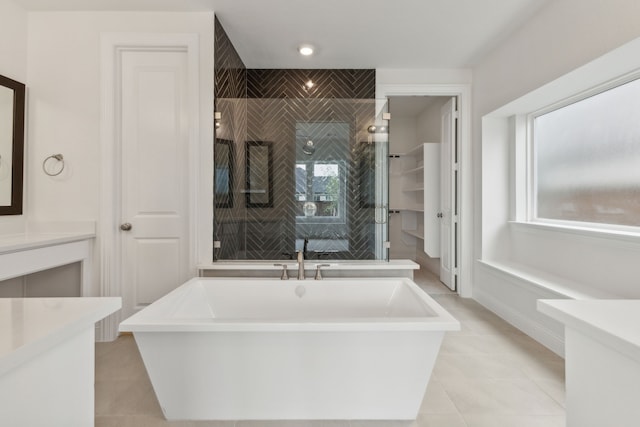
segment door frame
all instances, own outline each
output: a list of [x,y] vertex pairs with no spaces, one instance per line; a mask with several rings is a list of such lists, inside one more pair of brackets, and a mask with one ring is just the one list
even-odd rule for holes
[[454,255],[457,259],[457,293],[463,297],[472,297],[472,274],[473,240],[472,228],[473,222],[473,185],[472,162],[471,127],[471,84],[378,84],[376,88],[376,98],[381,99],[397,96],[456,96],[458,100],[458,167],[459,179],[457,191],[458,215],[458,232],[456,240],[456,251]]
[[[182,51],[187,53],[189,134],[188,151],[188,170],[193,171],[188,178],[189,196],[188,194],[189,242],[189,266],[195,271],[196,250],[197,198],[199,169],[198,154],[199,126],[199,43],[197,34],[177,33],[106,33],[101,35],[101,72],[100,153],[101,157],[99,218],[97,226],[100,273],[100,296],[123,296],[121,278],[122,273],[121,258],[121,234],[118,227],[121,217],[121,153],[119,141],[120,133],[120,99],[117,93],[121,83],[118,75],[121,68],[120,59],[123,52],[136,51],[160,52],[167,51]],[[120,311],[99,323],[97,336],[100,341],[108,341],[116,338],[120,321]]]

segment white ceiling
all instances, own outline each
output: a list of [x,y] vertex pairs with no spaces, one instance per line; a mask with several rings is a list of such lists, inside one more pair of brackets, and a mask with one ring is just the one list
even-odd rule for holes
[[[13,0],[28,10],[128,10],[195,11],[214,10],[248,68],[469,68],[540,9],[548,0]],[[297,52],[297,47],[305,42],[316,46],[317,54],[310,58],[303,58]]]

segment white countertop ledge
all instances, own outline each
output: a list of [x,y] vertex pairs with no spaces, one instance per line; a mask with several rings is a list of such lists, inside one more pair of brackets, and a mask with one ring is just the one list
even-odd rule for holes
[[537,307],[539,311],[562,323],[568,328],[572,329],[597,341],[633,359],[640,362],[640,300],[564,300],[538,300]]
[[50,246],[84,240],[95,238],[95,233],[89,232],[77,232],[75,233],[27,233],[0,235],[0,254],[2,254]]
[[[416,270],[420,268],[418,264],[410,260],[392,260],[388,261],[378,260],[314,260],[305,260],[305,270],[310,270],[315,269],[318,264],[329,264],[325,269],[352,270],[392,270],[405,269]],[[201,270],[278,270],[283,268],[273,264],[285,264],[291,268],[298,265],[296,260],[277,260],[267,261],[261,260],[257,261],[253,260],[234,260],[230,261],[218,261],[204,264],[200,264],[196,267]]]
[[61,342],[87,328],[121,308],[121,297],[84,297],[80,298],[6,298],[0,299],[0,376],[34,357],[46,351]]

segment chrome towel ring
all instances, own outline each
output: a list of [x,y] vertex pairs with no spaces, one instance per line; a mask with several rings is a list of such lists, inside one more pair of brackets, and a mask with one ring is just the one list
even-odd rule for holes
[[[42,166],[44,173],[50,176],[55,176],[59,175],[63,171],[65,167],[64,158],[62,154],[55,154],[46,158],[43,162]],[[53,160],[57,161],[52,167],[52,169],[48,169],[47,166]]]

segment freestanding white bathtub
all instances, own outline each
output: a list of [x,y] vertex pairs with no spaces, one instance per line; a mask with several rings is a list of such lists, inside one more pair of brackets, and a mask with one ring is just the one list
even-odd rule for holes
[[459,330],[460,323],[408,278],[297,280],[230,278],[194,278],[121,323],[120,331],[133,333],[165,417],[170,420],[327,419],[384,419],[395,420],[416,418],[445,330]]

